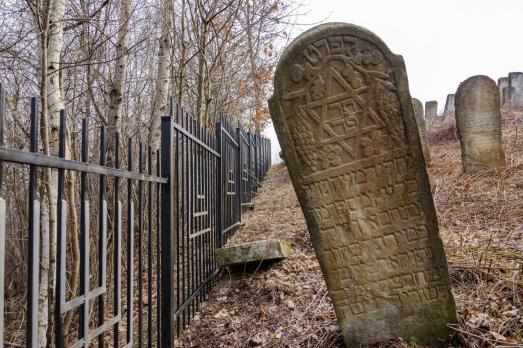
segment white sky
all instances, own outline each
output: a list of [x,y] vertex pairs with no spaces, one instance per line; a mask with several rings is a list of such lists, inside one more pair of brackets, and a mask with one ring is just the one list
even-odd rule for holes
[[[523,0],[361,0],[357,1],[345,0],[305,0],[305,4],[300,11],[305,14],[298,19],[298,23],[307,23],[302,25],[298,25],[292,34],[293,38],[308,29],[320,23],[336,21],[351,23],[364,27],[378,35],[394,53],[402,55],[406,63],[411,95],[425,102],[429,100],[438,100],[438,110],[443,108],[447,93],[454,93],[460,82],[471,76],[480,74],[489,76],[495,80],[513,71],[523,71]],[[273,151],[273,163],[279,162],[279,146],[273,128],[269,127],[265,133],[271,139]]]

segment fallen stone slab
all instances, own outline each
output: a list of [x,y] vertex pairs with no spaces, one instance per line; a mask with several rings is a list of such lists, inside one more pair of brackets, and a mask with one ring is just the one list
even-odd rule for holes
[[220,266],[234,266],[252,263],[258,263],[264,261],[273,261],[283,259],[289,256],[292,249],[290,242],[284,240],[273,239],[269,240],[261,240],[253,242],[224,247],[216,250],[216,255],[217,261]]

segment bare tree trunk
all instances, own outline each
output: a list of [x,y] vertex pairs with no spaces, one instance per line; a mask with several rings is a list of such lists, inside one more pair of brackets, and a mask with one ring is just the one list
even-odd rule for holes
[[181,27],[180,38],[181,49],[180,60],[178,70],[178,102],[182,105],[184,104],[183,99],[185,84],[185,79],[186,53],[187,49],[185,39],[186,41],[185,32],[185,9],[186,1],[182,0],[182,6],[180,18],[181,24],[180,22]]
[[[61,109],[63,105],[56,64],[59,64],[63,41],[64,0],[55,0],[47,3],[47,7],[42,8],[40,12],[35,12],[35,22],[40,35],[40,52],[41,58],[40,83],[42,107],[41,122],[41,132],[44,154],[57,154],[58,148],[58,134],[59,112],[53,115],[51,107]],[[49,313],[52,313],[52,302],[55,286],[57,215],[57,172],[50,169],[44,169],[42,179],[45,189],[41,189],[41,194],[46,193],[43,203],[42,211],[40,263],[38,341],[40,346],[46,346],[53,342],[48,342],[49,322]]]
[[115,133],[121,132],[122,126],[122,110],[124,86],[128,63],[129,24],[131,12],[131,0],[120,0],[119,25],[118,38],[116,52],[115,73],[111,82],[112,84],[110,94],[108,125],[108,165],[112,164],[112,155],[114,151],[114,145],[113,141]]
[[[42,206],[40,211],[41,217],[41,224],[40,237],[42,241],[41,246],[40,254],[42,258],[40,261],[39,298],[38,305],[39,303],[38,342],[43,346],[47,345],[49,336],[47,335],[49,324],[49,314],[52,310],[49,298],[52,292],[52,286],[49,286],[49,268],[51,267],[49,257],[49,243],[44,242],[49,236],[49,220],[50,210],[49,201],[50,197],[49,184],[51,169],[45,168],[41,178],[40,195],[42,198]],[[39,16],[34,18],[36,27],[38,28],[40,36],[40,92],[42,108],[40,126],[41,124],[41,135],[44,154],[49,155],[48,131],[47,106],[47,83],[46,79],[47,71],[47,40],[49,20],[48,13],[42,11]]]
[[206,53],[207,41],[208,23],[206,20],[202,20],[202,26],[199,43],[198,62],[197,84],[196,95],[196,115],[197,121],[201,124],[204,114],[204,109],[205,85],[204,85],[206,62]]
[[[48,64],[47,83],[48,90],[47,95],[48,104],[47,109],[49,120],[48,128],[49,130],[49,142],[51,154],[58,155],[59,145],[59,139],[60,111],[64,109],[64,100],[61,83],[60,72],[61,55],[63,47],[65,0],[50,0],[48,4],[50,21],[49,26],[49,33],[47,49],[47,60]],[[74,173],[69,173],[67,186],[70,209],[70,222],[72,227],[70,236],[73,247],[73,263],[72,278],[70,282],[70,291],[75,294],[78,289],[80,261],[78,243],[78,221],[74,207],[75,201]],[[56,251],[56,214],[57,194],[58,186],[57,171],[53,170],[50,174],[49,184],[50,226],[51,241],[52,249]],[[64,333],[67,333],[72,317],[72,312],[68,312],[63,327]],[[70,145],[70,136],[68,133],[66,137],[66,142]],[[43,243],[47,239],[41,239]]]
[[[257,70],[256,57],[258,57],[259,52],[259,48],[258,44],[259,40],[254,41],[253,34],[253,26],[251,22],[251,12],[249,3],[247,3],[246,20],[248,51],[250,66],[250,80],[255,82],[256,84],[259,80],[259,78]],[[261,132],[260,125],[260,116],[262,111],[263,103],[260,89],[255,86],[253,90],[254,94],[254,115],[250,119],[254,126],[254,130],[257,132]]]
[[158,72],[156,80],[156,84],[152,108],[152,112],[149,133],[148,143],[155,152],[160,146],[160,135],[161,117],[167,114],[168,99],[170,82],[171,48],[170,49],[172,26],[172,15],[174,11],[174,4],[172,0],[165,0],[166,14],[165,22],[160,40],[160,44],[158,57]]

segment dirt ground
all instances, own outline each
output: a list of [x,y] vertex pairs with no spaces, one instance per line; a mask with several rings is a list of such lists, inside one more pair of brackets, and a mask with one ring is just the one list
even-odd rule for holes
[[[462,174],[459,145],[453,122],[439,122],[428,127],[432,166],[428,168],[442,236],[447,254],[454,294],[458,309],[459,323],[454,326],[455,336],[449,346],[482,347],[494,346],[507,347],[523,347],[523,283],[522,279],[523,251],[523,133],[523,114],[503,112],[504,143],[507,165],[506,169],[469,175]],[[341,335],[322,275],[312,247],[304,220],[285,166],[280,164],[272,167],[253,203],[253,209],[245,214],[243,226],[230,242],[234,244],[262,239],[275,238],[290,240],[294,250],[289,258],[273,265],[231,273],[223,270],[209,298],[177,343],[182,347],[343,347]],[[411,347],[416,345],[399,339],[377,345],[381,347]]]

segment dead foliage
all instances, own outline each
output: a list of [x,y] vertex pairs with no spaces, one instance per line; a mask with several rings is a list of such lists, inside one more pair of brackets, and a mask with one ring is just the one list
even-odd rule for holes
[[[484,347],[523,347],[523,285],[522,281],[523,187],[523,142],[518,134],[522,129],[518,113],[503,112],[504,146],[508,165],[506,169],[498,171],[487,171],[471,175],[462,174],[459,145],[452,120],[429,127],[433,167],[428,169],[440,225],[440,232],[445,245],[460,322],[454,326],[455,336],[449,346]],[[287,260],[265,267],[257,267],[233,274],[224,271],[204,306],[193,322],[177,342],[179,347],[343,347],[342,338],[320,269],[312,247],[304,220],[285,167],[278,164],[271,169],[253,205],[254,209],[244,216],[245,224],[230,243],[238,243],[267,238],[282,238],[293,242],[293,252]],[[375,347],[411,347],[417,344],[399,339],[375,345]]]

